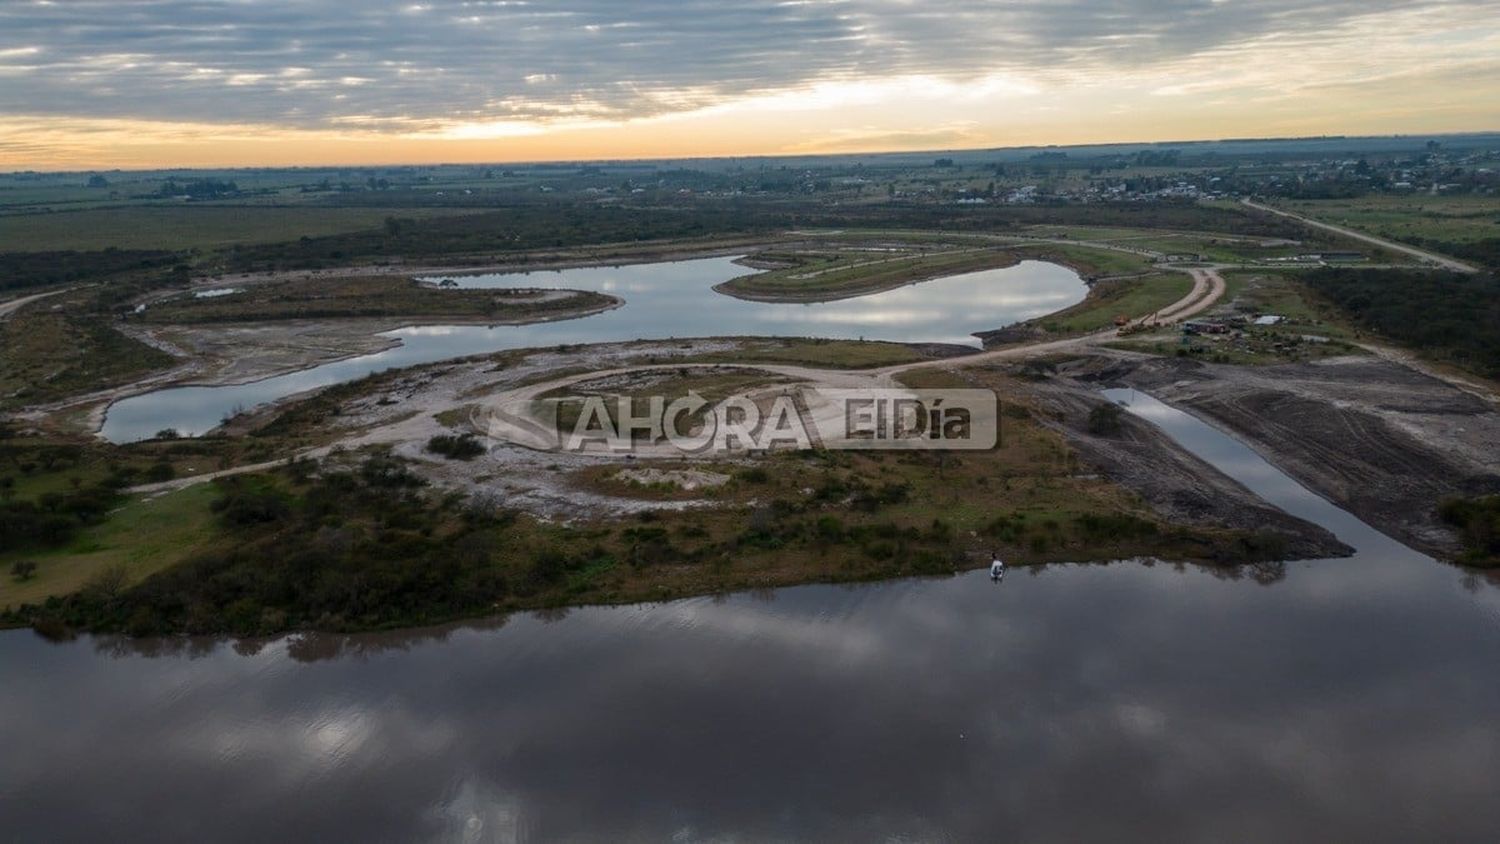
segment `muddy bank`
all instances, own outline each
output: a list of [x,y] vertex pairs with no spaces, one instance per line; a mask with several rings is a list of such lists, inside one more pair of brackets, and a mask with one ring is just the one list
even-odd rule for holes
[[1070,374],[1098,386],[1128,386],[1145,390],[1239,438],[1296,480],[1378,529],[1423,552],[1449,558],[1460,548],[1456,535],[1437,517],[1437,506],[1448,497],[1500,493],[1500,415],[1488,402],[1391,361],[1361,357],[1262,367],[1240,367],[1171,359],[1118,360],[1096,359],[1072,365]]
[[[526,325],[585,318],[624,306],[624,299],[599,293],[608,301],[603,304],[513,318],[458,315],[367,317],[275,320],[131,327],[132,336],[192,361],[192,374],[172,379],[173,386],[217,386],[246,383],[384,350],[400,345],[400,340],[388,334],[402,328],[432,325]],[[547,292],[568,295],[577,291],[561,290]]]
[[[1138,495],[1169,523],[1228,528],[1257,534],[1265,544],[1280,546],[1280,555],[1287,559],[1320,559],[1347,556],[1354,551],[1324,529],[1270,506],[1251,491],[1181,447],[1150,424],[1129,415],[1121,416],[1119,432],[1106,436],[1089,433],[1087,422],[1090,411],[1104,400],[1095,384],[1068,378],[1054,378],[1031,388],[1045,410],[1054,416],[1041,420],[1060,431],[1090,469]],[[1223,549],[1206,549],[1208,554],[1221,553]]]

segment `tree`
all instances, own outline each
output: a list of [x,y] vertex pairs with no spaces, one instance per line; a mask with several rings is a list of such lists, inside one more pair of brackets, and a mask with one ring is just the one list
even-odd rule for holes
[[108,187],[109,183],[105,177],[99,174],[95,174],[90,176],[85,185],[90,188],[104,188]]
[[123,563],[116,563],[101,570],[91,577],[84,588],[87,593],[105,603],[111,603],[118,599],[124,592],[129,583],[130,577],[129,571]]
[[34,561],[18,561],[13,564],[10,569],[10,573],[13,579],[17,582],[24,582],[34,577],[38,567]]

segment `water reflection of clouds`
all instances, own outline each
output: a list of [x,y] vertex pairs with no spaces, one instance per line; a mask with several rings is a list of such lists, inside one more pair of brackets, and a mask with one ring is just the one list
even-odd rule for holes
[[[1370,647],[1380,618],[1413,599],[1411,586],[1333,605],[1303,598],[1304,566],[1273,588],[1219,579],[1206,570],[1128,564],[1057,567],[996,586],[981,574],[860,586],[784,589],[772,603],[744,595],[634,607],[581,609],[554,623],[523,615],[495,631],[456,631],[426,644],[403,637],[398,649],[298,665],[282,641],[245,658],[222,646],[201,657],[111,660],[80,642],[57,648],[19,632],[0,635],[0,659],[14,668],[1,712],[0,809],[19,829],[88,830],[91,819],[146,838],[160,816],[243,840],[332,824],[350,837],[424,838],[471,827],[530,830],[536,837],[664,836],[689,824],[702,836],[840,838],[860,832],[876,813],[888,830],[967,840],[1001,824],[1044,838],[1103,834],[1122,825],[1190,838],[1249,828],[1263,838],[1304,837],[1317,817],[1359,834],[1394,835],[1420,824],[1460,834],[1500,821],[1500,809],[1475,794],[1500,773],[1489,710],[1500,695],[1500,681],[1481,667],[1497,636],[1474,629],[1474,604],[1446,587],[1437,568],[1418,607],[1444,623]],[[104,792],[130,812],[113,818],[63,811]],[[1090,794],[1089,812],[1076,812],[1078,790]],[[121,774],[127,769],[155,771],[150,781]]]
[[[1456,571],[1379,543],[1355,559],[1292,564],[1270,588],[1205,569],[1157,564],[1059,565],[994,586],[982,573],[851,587],[817,586],[655,605],[577,610],[556,621],[522,615],[497,630],[442,631],[441,638],[343,637],[345,656],[298,664],[288,639],[243,656],[223,647],[156,659],[114,659],[85,641],[51,647],[22,632],[0,633],[0,663],[8,667],[0,708],[0,813],[20,837],[161,837],[160,818],[228,840],[262,840],[290,829],[335,829],[340,837],[421,839],[518,829],[535,838],[664,838],[688,828],[699,838],[984,838],[1001,828],[1031,839],[1110,838],[1127,828],[1157,839],[1311,839],[1335,830],[1346,839],[1485,838],[1500,822],[1492,784],[1500,778],[1500,729],[1492,717],[1500,686],[1491,662],[1500,645],[1493,590],[1465,593]],[[1231,454],[1230,471],[1252,466]],[[391,640],[396,650],[359,646]]]
[[169,426],[184,434],[200,434],[217,426],[226,414],[302,391],[358,378],[385,369],[518,348],[716,335],[798,335],[797,327],[812,327],[821,338],[977,344],[972,332],[994,329],[1060,309],[1084,298],[1086,286],[1072,270],[1039,261],[1024,261],[1016,266],[946,277],[852,299],[799,305],[743,301],[711,290],[714,284],[746,273],[728,257],[615,267],[587,267],[558,272],[457,277],[460,286],[485,289],[551,287],[611,292],[625,298],[625,306],[578,319],[519,325],[436,325],[403,327],[382,334],[402,341],[393,348],[247,384],[194,388],[170,388],[120,400],[109,408],[103,433],[115,441],[143,438]]

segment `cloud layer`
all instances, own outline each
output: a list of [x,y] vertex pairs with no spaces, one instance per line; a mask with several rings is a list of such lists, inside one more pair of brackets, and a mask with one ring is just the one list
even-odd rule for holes
[[[611,121],[692,111],[742,99],[836,83],[920,76],[957,81],[1009,78],[1021,85],[1088,87],[1129,74],[1182,72],[1178,94],[1225,83],[1202,75],[1223,63],[1228,79],[1268,85],[1253,73],[1256,54],[1285,56],[1287,48],[1357,55],[1360,40],[1390,32],[1435,62],[1451,58],[1450,49],[1478,38],[1493,45],[1500,2],[1436,0],[1041,0],[918,2],[911,0],[801,0],[727,3],[708,0],[434,0],[348,3],[337,0],[140,0],[128,3],[70,0],[0,4],[0,114],[273,125],[298,128],[438,131],[458,123]],[[1408,58],[1397,53],[1382,65],[1354,61],[1345,75],[1323,63],[1319,77],[1333,85],[1376,71],[1401,73]]]

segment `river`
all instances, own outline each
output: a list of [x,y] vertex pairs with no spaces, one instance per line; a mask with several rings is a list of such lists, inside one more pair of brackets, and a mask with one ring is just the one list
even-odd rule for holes
[[55,645],[22,630],[0,634],[0,827],[6,840],[428,841],[669,840],[941,840],[1490,841],[1500,826],[1500,671],[1500,590],[1408,550],[1299,486],[1246,448],[1186,415],[1131,392],[1109,394],[1278,506],[1323,525],[1359,550],[1353,558],[1269,566],[1239,575],[1145,561],[1016,569],[996,585],[983,572],[846,587],[812,586],[665,603],[516,616],[502,622],[368,636],[298,636],[251,644],[84,639]]
[[625,299],[624,307],[577,319],[514,326],[436,325],[407,327],[384,333],[401,342],[393,348],[244,384],[166,388],[123,399],[109,407],[101,434],[115,443],[142,440],[170,427],[185,436],[199,435],[219,425],[225,416],[294,394],[352,380],[383,370],[511,349],[682,337],[729,336],[779,336],[950,343],[979,346],[973,334],[1052,313],[1083,300],[1088,288],[1075,272],[1054,264],[1028,260],[1011,267],[955,275],[856,298],[808,304],[749,302],[712,291],[713,285],[750,272],[727,257],[683,261],[525,273],[460,276],[451,277],[462,288],[563,288],[607,293]]

